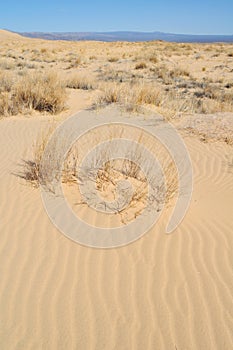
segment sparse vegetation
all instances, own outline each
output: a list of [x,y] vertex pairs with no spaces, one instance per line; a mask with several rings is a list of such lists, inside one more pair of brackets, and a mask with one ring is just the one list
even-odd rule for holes
[[[156,191],[156,198],[148,197],[148,184],[147,179],[140,166],[146,159],[141,150],[136,148],[131,150],[132,154],[127,151],[124,159],[110,160],[103,162],[107,155],[111,155],[111,149],[108,144],[97,157],[96,154],[93,159],[95,165],[94,168],[81,167],[79,154],[85,141],[79,140],[72,147],[68,153],[63,166],[62,175],[62,184],[69,184],[76,183],[83,184],[92,179],[93,173],[97,168],[96,187],[100,195],[113,196],[111,200],[118,198],[117,190],[118,182],[123,180],[127,180],[133,185],[133,193],[123,191],[123,198],[128,204],[127,206],[119,209],[115,208],[121,217],[122,223],[126,223],[131,220],[128,215],[128,211],[131,210],[132,219],[139,215],[147,205],[156,206],[157,210],[161,210],[162,205],[168,203],[172,197],[176,195],[178,187],[175,165],[162,152],[160,156],[163,161],[164,172],[167,184],[165,189],[163,179],[159,177],[154,178]],[[44,168],[42,168],[42,159],[47,144],[54,127],[51,127],[49,131],[40,135],[33,148],[33,156],[31,160],[27,160],[23,162],[23,171],[18,175],[31,183],[35,188],[41,184],[45,185],[48,189],[53,191],[53,182],[54,176],[59,173],[59,169],[55,168],[58,164],[57,159],[60,159],[59,152],[62,147],[62,140],[59,138],[49,145],[51,148]],[[148,138],[144,135],[140,133],[138,141],[143,141],[143,137]],[[122,133],[116,130],[118,136]],[[153,167],[147,170],[153,172]],[[91,139],[95,138],[94,133]],[[111,137],[111,131],[109,135]]]
[[95,86],[94,81],[89,77],[83,74],[73,74],[67,78],[65,82],[66,87],[74,89],[92,90]]
[[118,58],[116,57],[111,57],[107,60],[110,62],[117,62],[118,60]]
[[3,75],[0,76],[1,87],[0,94],[0,116],[7,116],[12,115],[29,110],[33,110],[55,114],[63,110],[65,106],[66,91],[55,73],[47,72],[45,73],[36,73],[31,75],[27,74],[25,76],[16,78],[11,76]]
[[137,63],[135,67],[135,69],[139,70],[137,69],[143,69],[147,68],[147,66],[145,62],[139,62],[141,63]]
[[[149,105],[169,119],[181,113],[212,113],[233,110],[232,103],[232,87],[233,72],[230,65],[232,54],[232,45],[216,44],[180,44],[161,42],[135,43],[129,45],[125,43],[96,43],[90,46],[84,42],[74,43],[70,42],[64,43],[43,41],[39,48],[33,40],[29,44],[25,42],[19,45],[3,44],[0,50],[1,55],[0,64],[0,110],[1,116],[7,116],[31,110],[35,110],[43,112],[56,113],[64,108],[66,94],[65,89],[99,90],[93,95],[97,105],[101,104],[118,103],[125,104],[129,110],[134,111],[140,105]],[[56,78],[51,78],[51,70],[58,72]],[[208,68],[206,64],[208,57],[212,57],[208,62]]]
[[149,59],[149,61],[155,64],[158,63],[158,58],[155,56],[151,56]]

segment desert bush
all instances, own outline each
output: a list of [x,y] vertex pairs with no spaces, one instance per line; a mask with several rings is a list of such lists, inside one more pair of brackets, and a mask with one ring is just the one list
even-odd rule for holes
[[103,86],[101,86],[102,90],[103,90],[101,94],[97,99],[94,104],[94,106],[97,108],[99,106],[115,103],[121,102],[122,98],[122,90],[120,86],[115,84],[114,85],[110,84],[106,84],[103,89]]
[[116,57],[110,57],[108,60],[108,61],[114,63],[112,62],[117,62],[119,59]]
[[[175,195],[178,187],[177,182],[177,176],[174,165],[161,154],[162,164],[166,181],[166,187],[164,186],[162,177],[154,173],[153,165],[149,166],[148,171],[155,175],[153,179],[154,185],[157,190],[156,196],[148,196],[148,185],[146,177],[139,165],[146,161],[146,157],[139,148],[127,150],[124,159],[112,159],[104,163],[106,154],[111,156],[109,145],[98,154],[97,163],[94,156],[94,162],[90,161],[90,168],[86,167],[81,167],[79,155],[78,151],[82,144],[77,143],[76,147],[73,146],[68,153],[63,167],[62,176],[62,183],[69,184],[73,182],[83,184],[88,180],[94,180],[96,183],[96,189],[102,194],[113,195],[115,199],[117,187],[119,180],[128,180],[132,185],[133,189],[133,193],[125,191],[122,194],[122,200],[126,199],[127,207],[122,206],[114,208],[121,215],[124,222],[128,221],[127,216],[128,210],[133,211],[133,217],[139,215],[144,209],[147,204],[157,208],[158,211]],[[28,161],[24,161],[24,171],[19,175],[27,181],[37,188],[41,184],[45,185],[48,190],[54,190],[53,186],[54,174],[59,174],[58,180],[60,180],[60,171],[56,157],[59,159],[62,140],[58,137],[51,146],[49,153],[50,156],[46,162],[46,173],[43,172],[41,162],[51,131],[39,137],[34,147],[32,160]],[[142,136],[139,135],[138,142],[142,140]]]
[[9,92],[5,91],[5,92],[0,93],[0,118],[4,116],[7,116],[14,115],[18,113],[18,108],[14,103],[12,100],[11,95]]
[[[31,183],[34,187],[38,187],[40,183],[42,180],[41,163],[45,148],[52,133],[55,127],[51,125],[48,129],[47,131],[42,132],[38,135],[37,139],[33,145],[32,159],[30,160],[24,160],[22,166],[23,164],[23,172],[19,174],[18,175]],[[54,152],[54,157],[56,156]]]
[[57,113],[64,109],[65,102],[66,96],[65,89],[62,85],[60,81],[55,73],[48,73],[38,74],[39,73],[32,75],[23,80],[21,80],[16,84],[14,94],[14,100],[16,104],[24,108],[29,109],[33,109],[39,111],[43,111],[51,113]]
[[182,68],[178,67],[175,68],[169,71],[169,75],[173,78],[176,78],[182,76],[186,76],[188,77],[190,75],[188,71]]
[[225,91],[218,88],[217,87],[204,84],[199,85],[203,87],[188,94],[184,94],[173,89],[166,91],[160,86],[149,83],[138,84],[122,83],[117,85],[108,84],[97,99],[95,103],[95,107],[113,103],[118,103],[128,111],[131,112],[135,112],[142,111],[141,106],[148,106],[155,107],[157,112],[162,114],[167,119],[173,118],[181,113],[211,113],[227,111],[233,111],[233,94],[231,89]]
[[0,72],[0,117],[7,116],[14,114],[16,114],[18,110],[16,105],[15,104],[12,100],[12,98],[11,91],[14,84],[14,79],[12,74],[7,72]]
[[35,110],[42,112],[48,112],[54,114],[59,112],[64,109],[65,105],[66,94],[65,87],[63,86],[55,73],[47,72],[43,73],[36,73],[32,75],[26,74],[22,77],[20,77],[15,81],[9,76],[4,75],[0,76],[1,85],[0,94],[0,115],[5,116],[16,114],[28,109]]
[[92,90],[95,86],[94,81],[90,78],[83,74],[80,74],[76,73],[78,74],[73,74],[65,80],[65,83],[66,87],[74,89]]
[[147,68],[147,66],[145,62],[139,62],[141,63],[137,63],[135,67],[135,69],[139,70],[137,69],[143,69]]
[[3,92],[10,92],[13,86],[15,80],[13,74],[9,72],[1,72],[0,70],[0,93]]
[[133,85],[126,83],[119,85],[107,84],[104,89],[101,95],[97,99],[96,103],[96,107],[100,105],[104,105],[114,103],[119,103],[124,106],[125,106],[128,111],[137,111],[137,107],[141,105],[154,105],[159,106],[164,99],[164,94],[161,88],[156,86],[143,84],[131,86]]
[[155,64],[158,63],[158,58],[155,56],[151,56],[149,59],[149,61]]
[[15,67],[15,63],[12,62],[12,61],[5,59],[1,59],[0,62],[0,68],[4,70],[13,70]]
[[68,59],[68,62],[72,62],[70,64],[67,68],[68,69],[77,68],[80,64],[81,66],[82,61],[81,57],[76,57],[78,58],[72,59],[73,58]]
[[160,105],[163,99],[163,94],[162,89],[152,85],[142,85],[138,87],[135,87],[132,91],[131,103],[140,104],[147,104]]
[[[38,187],[40,184],[45,186],[52,191],[53,188],[53,181],[59,178],[59,168],[58,164],[61,159],[62,150],[66,147],[68,141],[60,135],[55,138],[50,139],[55,129],[56,125],[53,123],[48,126],[48,128],[39,133],[37,138],[33,146],[32,156],[30,160],[24,160],[22,164],[24,170],[17,174],[30,183],[35,187]],[[67,183],[73,182],[75,177],[76,181],[77,179],[78,160],[79,160],[77,148],[75,144],[69,151],[64,162],[62,172],[62,182]],[[49,142],[50,142],[48,151],[45,149]]]

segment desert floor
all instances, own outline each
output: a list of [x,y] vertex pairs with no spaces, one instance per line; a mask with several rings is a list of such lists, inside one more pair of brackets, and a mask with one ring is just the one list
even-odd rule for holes
[[[52,42],[22,38],[10,33],[0,31],[0,60],[1,74],[25,79],[36,71],[55,70],[66,85],[66,109],[55,114],[16,104],[17,110],[13,108],[14,93],[3,91],[0,125],[0,349],[104,349],[229,350],[233,348],[233,222],[232,218],[233,198],[233,104],[233,45],[214,45],[150,43],[126,44]],[[155,227],[134,243],[115,249],[95,249],[80,245],[67,238],[53,226],[43,206],[39,188],[19,176],[24,160],[33,160],[33,146],[40,134],[52,125],[58,125],[71,115],[94,105],[98,110],[103,103],[124,103],[133,118],[134,106],[140,108],[146,104],[153,112],[160,113],[175,126],[183,138],[189,151],[193,167],[194,185],[191,205],[183,221],[173,234],[165,235],[166,215],[162,215]],[[163,91],[157,105],[145,96],[153,85],[157,91]],[[97,213],[90,218],[92,225],[99,221]],[[124,102],[127,90],[129,98]],[[134,67],[140,63],[142,68]],[[130,95],[131,88],[135,93]]]

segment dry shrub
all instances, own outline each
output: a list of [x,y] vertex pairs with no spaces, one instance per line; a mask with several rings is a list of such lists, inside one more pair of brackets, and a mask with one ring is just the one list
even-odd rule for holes
[[162,80],[164,84],[168,85],[172,83],[172,78],[169,72],[169,69],[164,65],[160,65],[150,69],[154,74],[157,79],[161,79]]
[[77,57],[79,58],[75,58],[74,60],[72,59],[68,59],[68,62],[71,62],[69,66],[66,68],[69,69],[76,68],[81,65],[82,61],[81,57]]
[[138,87],[135,87],[132,91],[131,99],[131,103],[140,104],[147,104],[160,105],[165,97],[161,96],[163,95],[161,88],[151,85],[142,85]]
[[14,77],[12,73],[10,72],[0,72],[0,93],[3,92],[10,92],[13,86],[14,82]]
[[96,60],[98,58],[94,55],[91,55],[89,58],[89,60]]
[[67,88],[77,89],[90,90],[94,89],[95,87],[94,81],[90,78],[83,74],[77,73],[75,74],[73,74],[65,80],[65,84]]
[[11,94],[8,92],[4,92],[0,93],[0,118],[4,116],[8,116],[17,114],[18,112],[17,106],[14,104],[11,98]]
[[109,105],[107,104],[117,103],[121,102],[122,98],[122,87],[116,84],[104,84],[106,85],[101,84],[101,87],[103,90],[101,94],[97,99],[94,104],[95,107],[98,108],[98,106]]
[[136,70],[143,69],[147,68],[147,66],[145,62],[139,62],[141,63],[137,63],[135,67]]
[[54,114],[63,110],[65,106],[66,92],[60,81],[55,73],[46,72],[44,73],[36,73],[32,75],[27,73],[22,77],[17,77],[17,79],[13,79],[12,76],[2,75],[1,73],[0,80],[1,85],[0,92],[0,116],[8,116],[23,112],[25,110],[36,110],[42,112],[48,112]]
[[4,70],[13,70],[15,67],[15,63],[11,61],[8,59],[1,59],[0,62],[0,68]]
[[233,111],[233,93],[230,89],[229,91],[221,90],[215,86],[209,85],[208,85],[201,90],[198,90],[194,92],[194,96],[198,97],[201,104],[202,104],[203,108],[202,112],[205,113],[225,112],[229,112]]
[[[83,145],[78,143],[75,147],[73,146],[68,153],[63,167],[62,178],[63,183],[69,184],[73,182],[83,184],[88,180],[96,179],[96,187],[102,197],[114,196],[112,200],[118,199],[117,190],[117,186],[120,180],[127,180],[132,184],[133,192],[122,191],[122,200],[126,199],[127,207],[120,206],[115,208],[121,216],[122,223],[127,223],[141,214],[147,205],[154,207],[159,212],[162,208],[163,204],[167,205],[170,200],[176,195],[178,187],[176,170],[174,164],[161,155],[163,161],[162,165],[166,181],[165,187],[160,174],[156,174],[153,164],[149,165],[148,171],[155,177],[150,176],[157,191],[153,197],[149,196],[148,187],[148,183],[145,175],[138,164],[143,164],[146,159],[145,155],[138,150],[135,154],[135,150],[127,150],[124,159],[109,160],[99,167],[97,176],[92,177],[98,167],[93,163],[91,168],[81,168],[80,165],[79,149]],[[60,153],[63,141],[60,136],[50,145],[49,158],[46,162],[46,172],[42,171],[41,161],[50,135],[54,128],[52,126],[49,131],[41,135],[36,142],[34,146],[32,160],[24,162],[24,171],[22,177],[36,187],[40,184],[46,185],[47,189],[53,191],[53,186],[54,174],[59,173]],[[107,145],[97,160],[98,164],[102,164],[105,157],[109,150],[109,146]],[[142,141],[142,135],[139,135],[138,141]]]
[[117,62],[119,59],[116,57],[111,57],[107,60],[112,63],[114,62]]
[[33,146],[33,151],[32,160],[25,160],[23,163],[24,168],[23,172],[20,176],[31,183],[34,187],[38,187],[41,180],[41,162],[44,152],[46,146],[49,138],[54,128],[51,126],[47,131],[40,134],[37,139]]
[[11,91],[14,84],[14,80],[13,75],[9,72],[0,72],[0,117],[7,116],[15,114],[17,114],[18,110],[18,109],[13,100],[12,99]]
[[[163,204],[167,205],[173,197],[177,195],[178,186],[177,173],[176,168],[173,162],[167,160],[163,162],[163,170],[166,182],[165,187],[159,174],[156,175],[153,165],[147,170],[151,173],[150,177],[152,178],[152,174],[155,175],[152,186],[157,189],[155,196],[149,196],[147,179],[145,175],[138,164],[142,164],[146,160],[145,156],[141,152],[137,153],[137,158],[136,162],[132,161],[128,158],[129,154],[126,154],[126,159],[108,161],[102,168],[98,170],[98,174],[96,179],[97,185],[97,190],[101,192],[101,197],[104,192],[104,197],[107,197],[108,195],[112,195],[112,190],[113,188],[117,189],[117,184],[119,180],[127,180],[133,185],[133,193],[127,190],[124,194],[124,202],[128,203],[127,207],[118,206],[114,209],[120,214],[123,223],[130,221],[140,215],[146,206],[155,207],[159,212],[161,209]],[[116,191],[113,199],[112,197],[111,200],[118,198]],[[89,168],[90,179],[92,180],[92,173]],[[86,179],[79,178],[80,181],[85,183]],[[133,152],[135,160],[135,149]]]
[[42,112],[57,113],[63,110],[65,105],[66,94],[65,89],[62,85],[60,81],[55,73],[48,73],[40,74],[38,73],[31,76],[27,76],[27,78],[18,82],[15,87],[14,98],[15,103],[21,107],[28,109],[33,109]]
[[158,85],[141,83],[140,85],[134,84],[134,85],[127,83],[123,83],[119,84],[106,84],[104,90],[95,103],[95,107],[96,107],[113,103],[117,103],[121,105],[129,112],[144,112],[140,107],[146,105],[157,108],[154,110],[163,115],[166,119],[170,119],[182,113],[213,113],[218,112],[233,111],[233,93],[230,91],[219,91],[218,89],[207,87],[199,92],[197,91],[187,96],[179,92],[173,90],[169,91],[166,91]]
[[138,111],[138,106],[143,105],[154,105],[158,106],[161,105],[164,99],[164,95],[163,90],[156,86],[152,85],[148,85],[142,84],[138,86],[137,85],[133,86],[127,83],[123,84],[123,83],[118,85],[106,84],[104,89],[101,95],[97,99],[95,103],[95,107],[96,107],[113,103],[118,103],[124,106],[129,111]]
[[187,77],[191,74],[188,71],[182,68],[178,67],[175,68],[169,71],[169,76],[170,74],[171,78],[176,78],[182,76],[187,76]]
[[150,62],[155,64],[158,63],[158,58],[155,56],[151,56],[149,59]]
[[[33,146],[32,160],[23,160],[23,173],[18,174],[27,181],[31,183],[34,187],[38,187],[40,183],[44,185],[51,190],[53,185],[53,181],[59,178],[59,166],[63,152],[62,151],[66,146],[68,140],[63,138],[59,136],[56,138],[50,139],[53,132],[55,128],[55,124],[51,124],[46,131],[41,132],[38,136]],[[63,182],[73,182],[74,176],[77,181],[77,172],[78,152],[77,147],[73,146],[69,151],[67,155],[63,166],[62,173],[62,178]],[[49,149],[45,149],[49,142]]]

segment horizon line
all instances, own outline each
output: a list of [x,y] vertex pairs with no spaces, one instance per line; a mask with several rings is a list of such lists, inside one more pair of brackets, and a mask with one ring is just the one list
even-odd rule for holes
[[2,29],[10,32],[19,34],[22,33],[98,33],[102,34],[107,33],[132,33],[149,34],[158,33],[162,34],[175,35],[179,35],[198,36],[233,36],[233,33],[229,34],[219,34],[221,33],[214,34],[200,33],[202,34],[192,33],[182,33],[170,32],[155,30],[150,31],[130,30],[119,30],[91,31],[84,31],[86,30],[78,31],[39,31],[35,30],[23,31],[17,31],[5,28],[2,28]]

